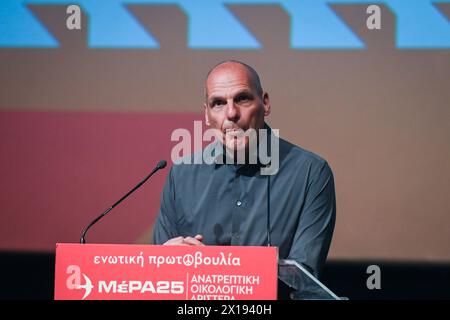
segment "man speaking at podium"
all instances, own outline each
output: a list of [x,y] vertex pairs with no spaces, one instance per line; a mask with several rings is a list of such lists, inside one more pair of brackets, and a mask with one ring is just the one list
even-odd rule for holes
[[[212,154],[214,161],[175,164],[168,175],[162,195],[160,209],[153,232],[154,244],[177,245],[197,245],[278,246],[280,259],[294,259],[318,277],[326,260],[334,229],[336,209],[333,174],[326,161],[318,156],[275,136],[273,131],[264,121],[271,111],[268,93],[263,90],[258,74],[253,68],[239,61],[225,61],[215,66],[208,74],[206,80],[206,99],[204,106],[206,125],[216,131],[218,139],[199,154]],[[260,146],[269,144],[261,143],[261,137],[246,134],[246,132],[269,132],[265,137],[278,139],[276,144],[269,151],[272,161],[268,163],[260,160]],[[250,161],[255,150],[258,154],[257,161]],[[257,148],[249,148],[254,140]],[[272,172],[263,171],[272,165]],[[240,151],[245,157],[236,156]]]

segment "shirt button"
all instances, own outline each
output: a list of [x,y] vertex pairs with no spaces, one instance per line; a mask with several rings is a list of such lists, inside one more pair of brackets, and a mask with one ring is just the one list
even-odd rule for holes
[[242,204],[242,202],[238,200],[236,203],[237,206],[241,206]]

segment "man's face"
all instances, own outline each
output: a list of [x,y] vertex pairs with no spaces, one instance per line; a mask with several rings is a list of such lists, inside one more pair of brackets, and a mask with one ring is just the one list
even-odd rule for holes
[[206,82],[207,98],[205,105],[205,114],[206,124],[211,127],[218,130],[219,135],[218,137],[226,147],[230,150],[236,151],[248,148],[249,142],[249,137],[242,134],[247,130],[252,129],[258,130],[264,126],[264,117],[270,113],[270,107],[268,93],[258,93],[254,82],[250,74],[245,67],[239,64],[230,63],[216,68],[209,76]]

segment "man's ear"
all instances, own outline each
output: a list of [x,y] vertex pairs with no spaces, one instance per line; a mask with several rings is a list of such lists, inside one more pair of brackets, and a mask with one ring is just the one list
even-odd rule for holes
[[205,102],[203,105],[204,106],[205,116],[205,124],[208,126],[210,126],[210,124],[209,120],[207,106]]
[[268,116],[270,114],[271,110],[270,101],[269,96],[267,92],[264,92],[263,95],[262,99],[264,110],[264,116]]

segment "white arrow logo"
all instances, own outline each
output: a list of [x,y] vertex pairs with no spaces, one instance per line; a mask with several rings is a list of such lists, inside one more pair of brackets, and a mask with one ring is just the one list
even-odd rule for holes
[[84,289],[86,290],[84,295],[82,299],[83,300],[91,293],[93,286],[91,281],[84,273],[82,274],[84,278],[86,283],[83,285],[79,284],[74,286],[77,288],[75,289]]

